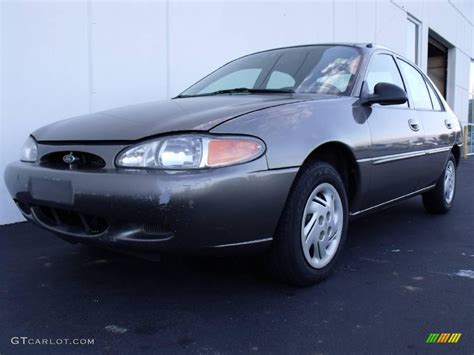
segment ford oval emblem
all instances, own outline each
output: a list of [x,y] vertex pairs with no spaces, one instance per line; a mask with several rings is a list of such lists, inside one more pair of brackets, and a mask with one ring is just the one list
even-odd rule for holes
[[67,154],[63,156],[63,161],[68,164],[72,164],[73,163],[77,160],[79,159],[76,157],[71,153],[69,154]]

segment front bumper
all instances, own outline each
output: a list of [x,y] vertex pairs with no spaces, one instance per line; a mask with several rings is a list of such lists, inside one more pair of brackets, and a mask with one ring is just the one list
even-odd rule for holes
[[72,242],[100,243],[110,246],[156,250],[167,252],[183,252],[240,247],[268,246],[274,233],[297,169],[267,170],[265,156],[250,163],[225,168],[188,171],[174,171],[126,169],[103,169],[82,171],[53,169],[29,163],[17,162],[8,165],[5,171],[5,182],[10,193],[25,217],[29,220]]

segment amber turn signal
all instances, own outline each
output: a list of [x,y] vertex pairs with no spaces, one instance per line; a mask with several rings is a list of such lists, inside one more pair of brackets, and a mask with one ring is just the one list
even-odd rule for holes
[[231,165],[240,163],[252,160],[261,155],[264,148],[262,144],[255,140],[250,138],[245,138],[239,139],[233,138],[231,139],[227,138],[225,139],[211,139],[208,143],[207,166],[212,167]]

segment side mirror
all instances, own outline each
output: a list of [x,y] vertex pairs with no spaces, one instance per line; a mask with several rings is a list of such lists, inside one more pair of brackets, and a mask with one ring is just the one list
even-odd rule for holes
[[360,98],[360,105],[370,106],[377,103],[381,105],[396,105],[406,103],[408,99],[406,92],[398,86],[393,84],[382,82],[375,85],[373,94],[368,94],[368,87],[366,82],[364,82],[362,88]]

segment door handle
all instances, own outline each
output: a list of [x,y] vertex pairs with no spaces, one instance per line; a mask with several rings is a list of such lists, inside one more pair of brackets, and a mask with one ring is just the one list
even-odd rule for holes
[[414,131],[419,131],[420,129],[420,125],[418,121],[414,119],[410,119],[408,122],[410,129],[412,129]]
[[452,121],[448,119],[445,119],[444,124],[445,122],[445,124],[448,129],[452,129]]

